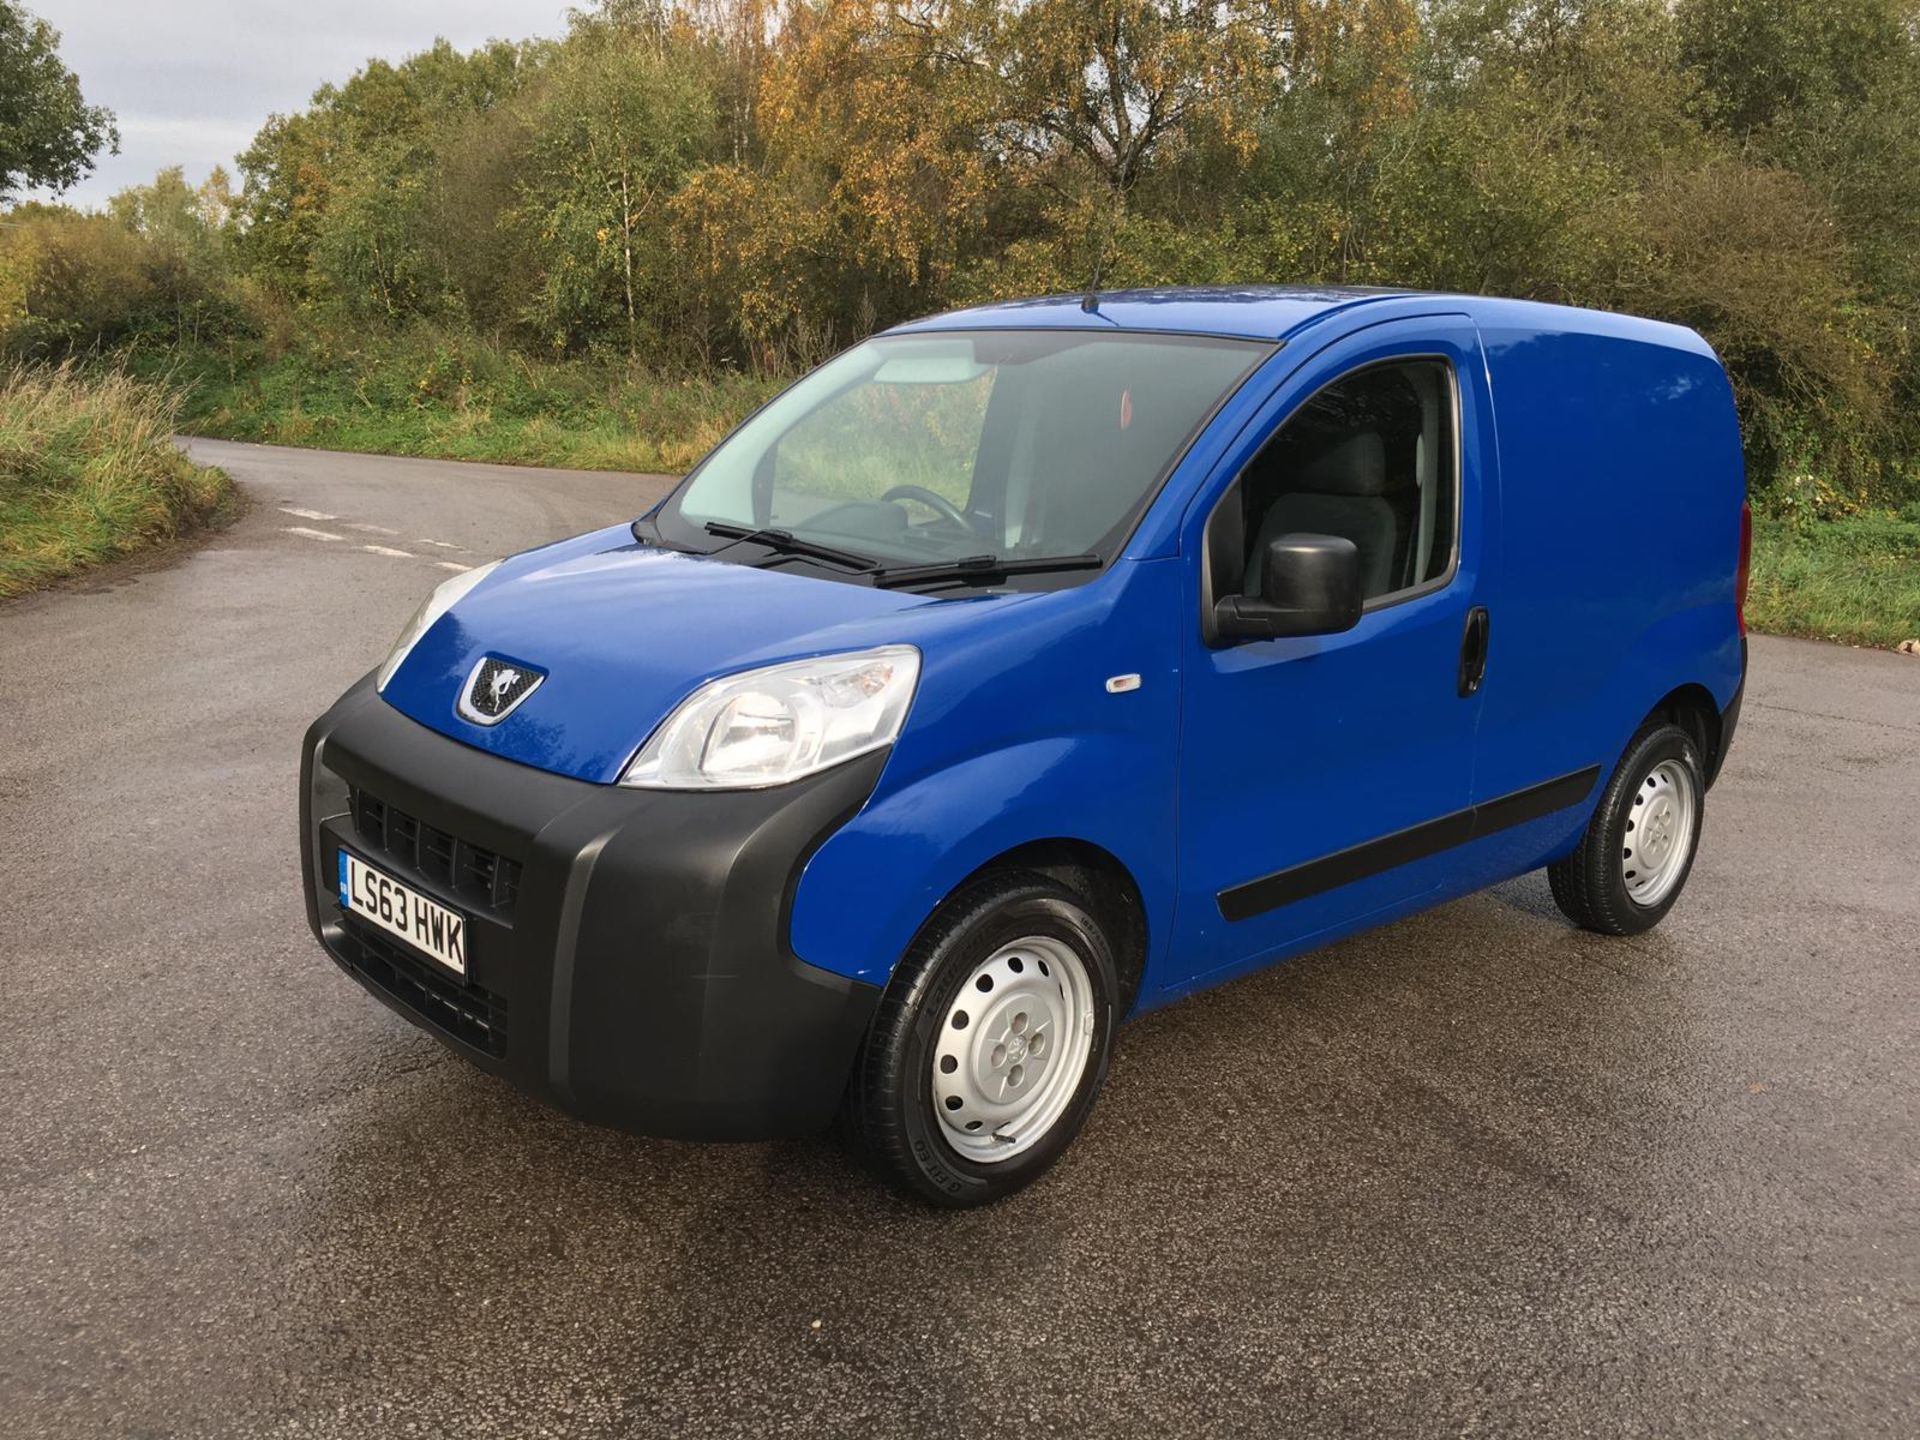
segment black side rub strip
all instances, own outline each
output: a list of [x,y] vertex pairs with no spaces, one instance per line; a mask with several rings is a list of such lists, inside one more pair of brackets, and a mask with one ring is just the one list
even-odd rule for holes
[[1417,860],[1423,859],[1458,845],[1547,816],[1585,800],[1599,777],[1599,767],[1594,766],[1221,891],[1216,900],[1225,920],[1240,921]]

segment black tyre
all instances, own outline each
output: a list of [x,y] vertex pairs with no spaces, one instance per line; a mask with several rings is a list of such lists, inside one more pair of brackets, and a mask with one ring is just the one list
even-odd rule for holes
[[900,1192],[936,1205],[959,1208],[991,1202],[1033,1181],[1054,1164],[1087,1119],[1106,1072],[1118,988],[1112,946],[1074,892],[1038,875],[1012,872],[983,878],[952,897],[924,926],[887,988],[851,1081],[842,1128],[875,1171]]
[[1577,924],[1596,933],[1625,936],[1644,932],[1658,923],[1675,904],[1690,873],[1703,825],[1705,785],[1703,765],[1695,741],[1677,725],[1659,720],[1644,727],[1630,743],[1591,820],[1579,847],[1570,857],[1547,867],[1552,893],[1560,909]]

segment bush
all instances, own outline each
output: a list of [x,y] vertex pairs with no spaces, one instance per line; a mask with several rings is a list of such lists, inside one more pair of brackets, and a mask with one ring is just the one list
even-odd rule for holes
[[213,198],[187,187],[178,170],[169,170],[151,184],[116,195],[110,214],[90,214],[50,205],[29,205],[10,212],[0,239],[0,350],[17,359],[49,361],[155,347],[176,349],[260,335],[269,305],[255,285],[231,272],[221,237],[209,214],[225,202]]

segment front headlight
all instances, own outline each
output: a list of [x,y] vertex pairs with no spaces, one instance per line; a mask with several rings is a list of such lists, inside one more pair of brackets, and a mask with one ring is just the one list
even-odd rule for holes
[[387,684],[416,643],[434,623],[500,565],[499,560],[466,571],[449,579],[437,587],[414,615],[403,630],[377,676],[376,689],[382,693]]
[[709,681],[685,700],[653,734],[621,775],[620,785],[676,790],[758,788],[788,783],[892,743],[899,734],[913,696],[920,665],[920,653],[912,646],[892,646],[777,665]]

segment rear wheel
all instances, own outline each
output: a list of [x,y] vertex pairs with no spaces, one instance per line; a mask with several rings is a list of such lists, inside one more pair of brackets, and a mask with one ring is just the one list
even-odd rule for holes
[[1574,923],[1598,933],[1624,936],[1643,932],[1659,922],[1676,901],[1690,873],[1702,828],[1705,787],[1702,766],[1695,740],[1682,728],[1663,720],[1646,726],[1633,740],[1599,804],[1577,851],[1548,869],[1555,902]]
[[1117,989],[1111,944],[1074,893],[1041,876],[1012,873],[988,877],[957,894],[928,922],[891,981],[861,1056],[848,1097],[845,1129],[876,1171],[902,1192],[945,1207],[985,1204],[1030,1183],[1054,1163],[1083,1125],[1105,1074]]

